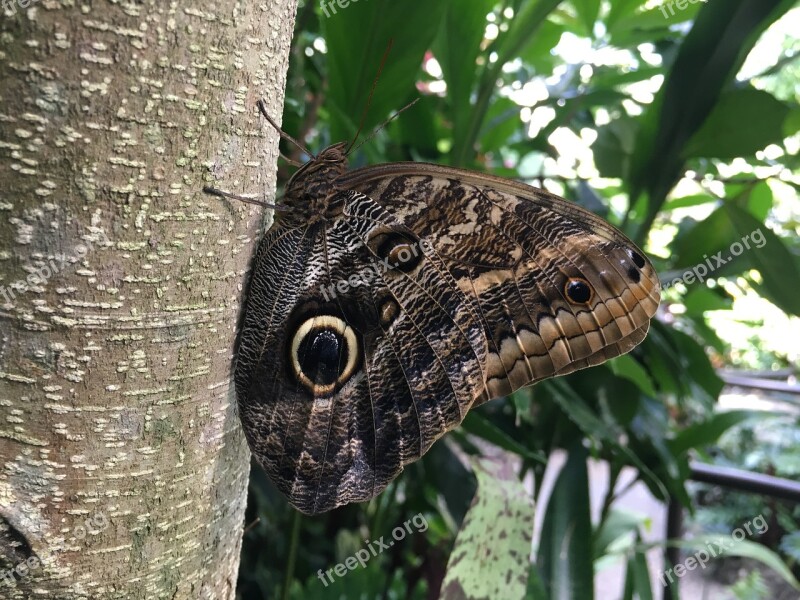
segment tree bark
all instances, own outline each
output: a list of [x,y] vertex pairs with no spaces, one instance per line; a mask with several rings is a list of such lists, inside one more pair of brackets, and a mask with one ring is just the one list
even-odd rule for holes
[[234,343],[244,279],[260,228],[261,210],[202,194],[205,183],[240,192],[273,194],[277,148],[275,132],[259,118],[254,101],[264,96],[274,115],[280,115],[296,2],[85,2],[2,0],[0,22],[0,360],[0,598],[104,599],[109,598],[234,598],[250,457],[237,417],[231,375]]

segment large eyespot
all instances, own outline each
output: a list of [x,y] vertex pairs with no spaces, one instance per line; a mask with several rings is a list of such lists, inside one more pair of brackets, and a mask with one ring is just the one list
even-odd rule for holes
[[385,269],[396,269],[406,273],[414,270],[422,259],[423,252],[418,241],[398,232],[387,232],[376,235],[373,244],[377,255],[383,262]]
[[355,331],[341,318],[330,315],[319,315],[304,320],[295,331],[290,348],[290,363],[295,376],[315,397],[331,394],[349,380],[356,371],[359,353],[359,343]]
[[593,294],[590,286],[585,279],[575,277],[567,280],[565,287],[565,294],[570,301],[577,304],[587,304],[591,299]]

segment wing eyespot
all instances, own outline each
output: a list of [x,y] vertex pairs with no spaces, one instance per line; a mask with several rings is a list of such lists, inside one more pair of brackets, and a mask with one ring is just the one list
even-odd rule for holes
[[381,302],[379,309],[379,314],[380,324],[385,328],[387,328],[396,320],[400,313],[400,306],[394,298],[388,297]]
[[582,278],[574,277],[567,280],[565,287],[565,294],[569,301],[576,304],[587,304],[592,300],[593,294],[593,290],[587,281]]
[[341,318],[331,315],[317,315],[309,318],[300,323],[291,339],[289,363],[294,377],[316,397],[331,394],[344,385],[353,375],[357,369],[360,347],[355,331]]
[[395,269],[405,273],[410,272],[417,268],[423,256],[423,251],[418,240],[412,239],[398,232],[388,232],[380,235],[375,241],[375,250],[377,255],[387,265],[389,269]]
[[634,263],[639,269],[644,268],[646,262],[644,258],[640,254],[633,250],[628,249],[628,254]]

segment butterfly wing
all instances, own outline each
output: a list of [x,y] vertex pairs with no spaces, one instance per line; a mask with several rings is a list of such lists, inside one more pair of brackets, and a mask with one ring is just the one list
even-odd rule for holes
[[[304,513],[320,513],[346,503],[368,500],[381,492],[406,464],[420,458],[437,438],[458,425],[483,388],[487,346],[478,314],[470,296],[462,291],[442,260],[420,247],[418,239],[386,210],[361,193],[342,193],[343,215],[322,224],[279,223],[268,232],[258,248],[240,340],[235,378],[240,415],[251,450],[277,487]],[[401,256],[409,255],[405,271],[385,268],[385,262],[399,247]]]
[[417,235],[429,241],[463,291],[474,299],[479,311],[489,348],[486,370],[485,394],[476,403],[507,394],[530,383],[594,365],[627,352],[643,340],[660,301],[660,282],[651,263],[632,241],[604,220],[574,204],[531,186],[484,174],[430,164],[394,163],[353,170],[339,183],[371,197]]
[[652,265],[630,240],[597,216],[545,192],[514,182],[434,165],[397,163],[354,170],[339,179],[341,215],[311,223],[281,219],[259,245],[245,313],[235,378],[241,416],[251,449],[274,483],[303,512],[314,513],[374,497],[411,462],[422,456],[434,441],[459,424],[472,406],[548,377],[567,373],[627,352],[643,339],[659,301],[659,283]]

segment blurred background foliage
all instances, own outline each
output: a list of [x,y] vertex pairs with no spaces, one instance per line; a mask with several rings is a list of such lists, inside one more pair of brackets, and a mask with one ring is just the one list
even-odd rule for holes
[[[747,540],[740,553],[763,562],[797,598],[800,514],[796,506],[687,483],[690,457],[798,479],[800,462],[797,405],[779,404],[769,411],[720,408],[721,368],[793,373],[800,348],[800,213],[798,195],[800,9],[784,0],[643,1],[639,0],[439,0],[432,2],[348,0],[301,5],[298,11],[282,127],[316,152],[332,143],[353,138],[363,114],[362,140],[409,102],[419,101],[377,132],[351,156],[351,166],[401,160],[427,161],[485,171],[539,185],[593,210],[625,231],[650,254],[665,284],[663,304],[646,340],[632,353],[595,368],[542,383],[479,408],[375,500],[315,517],[299,517],[255,466],[252,471],[248,513],[237,592],[239,598],[554,598],[660,598],[664,590],[648,558],[648,520],[617,507],[627,472],[659,501],[675,498],[692,514],[695,531],[727,533],[763,511],[776,524],[763,539]],[[327,586],[317,576],[420,513],[427,525]],[[757,598],[772,592],[758,570],[731,588],[736,597]],[[624,572],[620,589],[597,589],[596,576],[613,563]],[[610,485],[593,491],[589,466],[600,461]],[[393,43],[366,113],[367,98],[390,39]],[[687,274],[701,264],[718,267],[700,280]],[[756,232],[764,236],[739,253],[736,244]],[[299,161],[309,158],[282,143],[283,153]],[[279,184],[293,171],[281,162]]]

